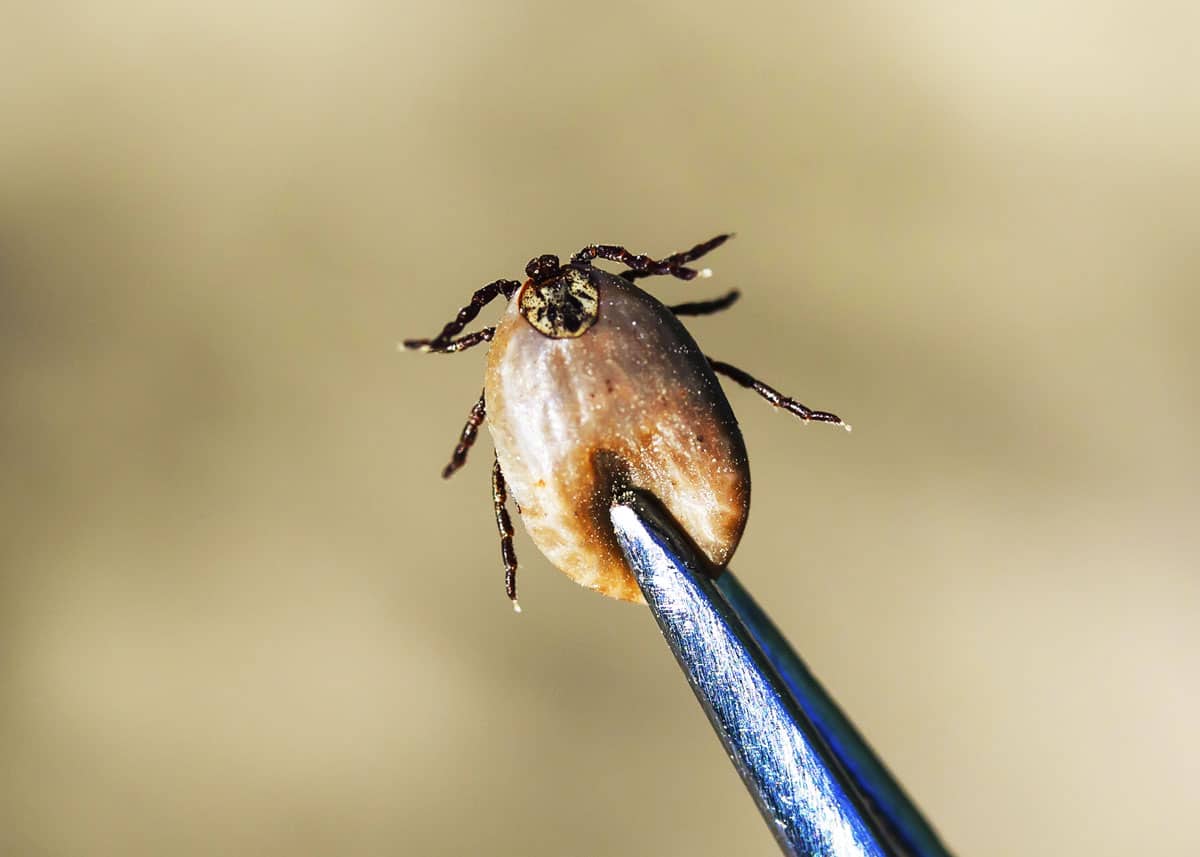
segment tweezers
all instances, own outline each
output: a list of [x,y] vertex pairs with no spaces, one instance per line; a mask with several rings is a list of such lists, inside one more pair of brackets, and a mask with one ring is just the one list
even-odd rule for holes
[[611,508],[611,519],[623,551],[667,643],[784,854],[889,857],[950,857],[935,832],[831,697],[824,690],[764,612],[728,569],[712,580],[712,565],[654,498],[633,490],[620,493]]

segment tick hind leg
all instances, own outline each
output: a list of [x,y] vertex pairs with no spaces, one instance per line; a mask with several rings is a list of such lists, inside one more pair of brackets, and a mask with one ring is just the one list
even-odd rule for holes
[[447,480],[459,469],[465,465],[469,451],[476,441],[479,427],[484,422],[486,411],[484,395],[482,394],[471,410],[461,433],[460,439],[453,453],[450,462],[443,468],[442,477]]
[[410,339],[403,342],[403,348],[425,352],[451,353],[463,350],[485,341],[490,341],[494,333],[494,328],[487,328],[475,333],[455,339],[489,302],[502,295],[509,300],[520,286],[519,282],[511,280],[497,280],[479,289],[474,293],[470,302],[460,310],[454,320],[446,324],[441,332],[433,339]]
[[848,431],[852,428],[835,414],[812,409],[785,395],[741,370],[729,364],[708,358],[713,370],[730,378],[740,385],[753,390],[774,406],[784,409],[805,421],[817,421],[841,425]]
[[518,565],[513,543],[514,528],[506,506],[507,498],[507,489],[504,477],[497,457],[494,461],[492,477],[492,491],[495,516],[500,538],[502,560],[505,568],[505,583],[506,593],[512,604],[515,612],[522,612],[517,600],[516,577]]
[[686,266],[726,242],[733,234],[721,234],[688,250],[673,254],[660,260],[656,260],[646,255],[635,254],[620,245],[589,245],[571,257],[573,262],[584,262],[599,258],[624,264],[628,269],[619,275],[630,281],[649,276],[670,275],[685,280],[691,280],[698,276],[708,276],[707,271],[700,271]]
[[712,314],[728,308],[740,298],[740,291],[733,290],[721,297],[711,300],[679,304],[668,307],[671,312],[677,316],[699,316]]

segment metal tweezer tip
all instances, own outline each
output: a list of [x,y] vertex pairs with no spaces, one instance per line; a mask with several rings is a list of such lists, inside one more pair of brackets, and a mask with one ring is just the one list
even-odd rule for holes
[[856,855],[949,857],[935,833],[837,706],[816,681],[764,613],[728,570],[713,582],[713,567],[654,498],[628,491],[611,506],[612,523],[627,560],[667,641],[717,734],[785,855]]

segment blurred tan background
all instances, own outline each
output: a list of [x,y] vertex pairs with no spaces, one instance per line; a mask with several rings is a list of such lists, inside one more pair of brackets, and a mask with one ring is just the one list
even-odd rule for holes
[[520,273],[529,256],[611,241],[660,256],[730,228],[740,236],[709,259],[716,277],[701,284],[650,281],[668,302],[744,290],[732,312],[689,325],[707,351],[855,424],[854,434],[795,424],[743,390],[731,390],[756,473],[752,521],[734,565],[961,855],[1196,853],[1200,806],[1198,517],[1200,125],[1195,3],[752,3],[232,4],[188,8],[145,2],[7,7],[0,43],[0,408],[4,481],[0,592],[0,853],[7,855],[713,855],[773,853],[773,845],[644,610],[593,596],[550,568],[517,527],[524,616],[508,610],[490,507],[488,438],[454,481],[438,478],[482,380],[482,349],[446,359],[395,353],[399,338],[435,334],[479,284]]

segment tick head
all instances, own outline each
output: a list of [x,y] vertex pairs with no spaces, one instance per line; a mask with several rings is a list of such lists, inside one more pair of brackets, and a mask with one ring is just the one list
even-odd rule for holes
[[531,260],[526,267],[526,273],[530,278],[521,291],[519,298],[519,311],[529,324],[545,336],[555,339],[580,337],[598,318],[598,289],[591,279],[589,266],[571,264],[560,266],[558,256],[544,255]]
[[525,269],[527,275],[533,283],[537,284],[551,280],[558,276],[561,271],[559,258],[551,253],[533,258],[529,261]]

